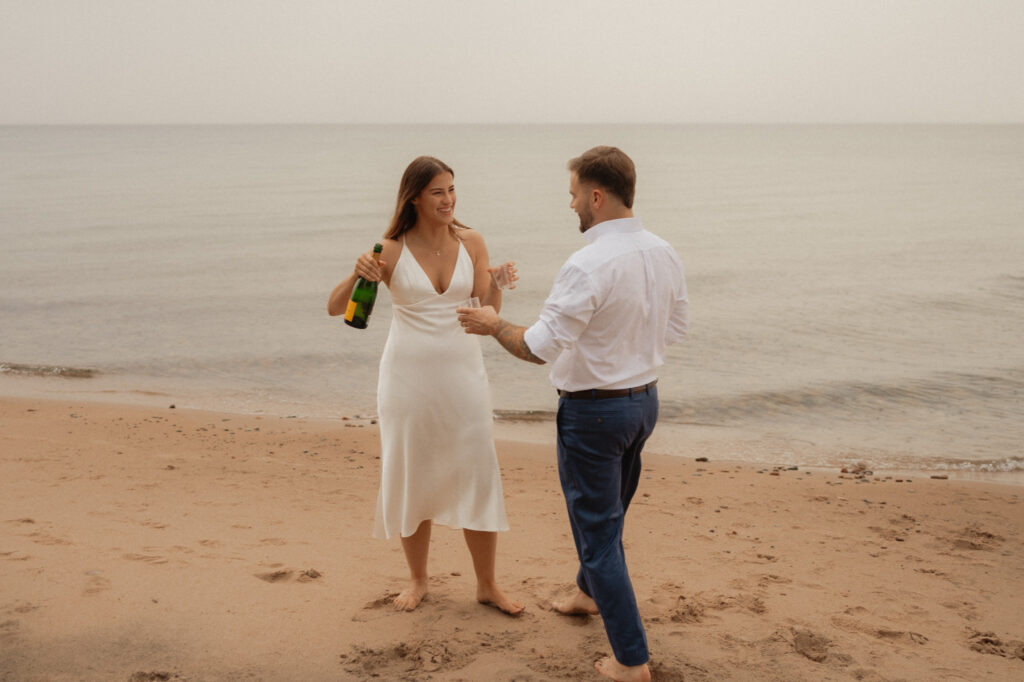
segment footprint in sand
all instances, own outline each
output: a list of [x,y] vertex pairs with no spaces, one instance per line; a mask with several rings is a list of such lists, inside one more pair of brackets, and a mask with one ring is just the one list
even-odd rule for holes
[[940,603],[942,607],[955,611],[964,619],[968,621],[978,621],[981,617],[981,611],[977,605],[966,601],[948,601]]
[[129,678],[128,682],[169,682],[182,679],[178,673],[158,671],[152,672],[136,672]]
[[319,579],[323,576],[320,572],[314,569],[308,569],[304,571],[298,572],[292,569],[280,569],[274,571],[255,574],[255,577],[269,583],[277,583],[290,581],[294,578],[296,582],[311,582]]
[[689,600],[683,596],[679,596],[675,607],[668,614],[671,621],[677,623],[699,623],[705,618],[705,609],[703,604],[696,600]]
[[0,622],[0,643],[6,647],[11,647],[16,646],[15,640],[19,638],[20,621],[16,620],[7,620]]
[[470,645],[455,639],[450,639],[444,642],[433,640],[423,640],[398,643],[394,645],[375,648],[355,645],[350,648],[350,653],[338,656],[342,665],[348,673],[358,675],[371,675],[385,679],[408,679],[442,670],[453,671],[465,667],[476,658],[479,647]]
[[934,575],[938,577],[948,577],[948,574],[938,569],[930,568],[915,568],[914,571],[918,573],[926,574],[930,575]]
[[970,636],[968,641],[970,649],[980,653],[1024,660],[1024,641],[1016,640],[1005,642],[993,632],[976,632]]
[[684,669],[684,668],[662,660],[655,660],[650,663],[650,670],[652,679],[662,682],[684,682],[691,678],[687,676],[687,672],[696,675],[695,679],[710,679],[706,669],[691,665],[686,666],[689,670]]
[[27,561],[32,558],[31,555],[24,554],[14,551],[10,551],[8,552],[0,552],[0,558],[10,561]]
[[1005,540],[1005,538],[981,529],[976,526],[972,525],[961,530],[958,537],[954,538],[953,543],[953,547],[957,549],[965,549],[979,551],[992,551],[998,548]]
[[792,579],[773,574],[762,574],[758,580],[758,585],[763,588],[764,588],[770,585],[782,585],[791,583]]
[[[404,613],[394,608],[394,599],[401,593],[397,591],[385,593],[379,597],[365,604],[360,611],[353,615],[351,619],[354,622],[367,622],[390,615]],[[423,597],[425,602],[430,600],[430,594]]]
[[829,655],[829,649],[831,642],[828,638],[824,636],[809,630],[793,630],[791,633],[791,643],[793,648],[796,652],[813,661],[819,663],[824,661]]
[[885,629],[877,629],[874,634],[877,638],[885,640],[897,641],[922,645],[928,642],[928,638],[920,633],[905,631]]
[[892,528],[884,528],[876,526],[870,526],[869,529],[878,535],[882,539],[886,541],[903,542],[905,538],[904,534]]
[[720,597],[713,603],[712,608],[719,610],[737,607],[757,615],[761,615],[767,612],[767,607],[761,598],[751,594],[743,593],[732,596],[724,596]]
[[836,615],[831,618],[832,625],[848,631],[865,634],[881,640],[898,643],[922,645],[928,642],[928,637],[915,632],[899,630],[871,624],[854,616],[870,614],[868,610],[861,607],[846,608],[843,616]]
[[652,612],[649,618],[652,622],[659,623],[667,621],[678,623],[699,623],[705,618],[705,605],[699,598],[687,597],[683,592],[683,585],[673,582],[667,582],[661,584],[647,600]]
[[140,561],[152,564],[164,564],[168,563],[168,558],[158,555],[134,553],[127,553],[129,554],[124,554],[122,558],[132,561]]
[[0,613],[5,614],[10,614],[14,613],[19,614],[27,614],[42,608],[39,606],[28,602],[18,601],[10,605],[2,611]]
[[318,571],[314,569],[309,569],[304,571],[298,576],[297,581],[300,582],[311,582],[317,580],[322,577],[322,574]]
[[62,545],[72,545],[70,541],[42,532],[37,531],[29,534],[28,535],[35,543],[49,546]]
[[255,574],[257,578],[270,583],[275,583],[287,581],[293,577],[294,573],[292,570],[277,570],[270,572]]
[[107,579],[101,576],[95,575],[91,575],[83,592],[84,596],[94,596],[111,589],[111,582]]

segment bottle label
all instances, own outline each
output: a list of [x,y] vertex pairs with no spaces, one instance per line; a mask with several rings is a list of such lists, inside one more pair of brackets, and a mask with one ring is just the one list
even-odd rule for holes
[[347,321],[351,321],[354,319],[359,305],[357,301],[353,300],[350,300],[345,314],[345,318]]

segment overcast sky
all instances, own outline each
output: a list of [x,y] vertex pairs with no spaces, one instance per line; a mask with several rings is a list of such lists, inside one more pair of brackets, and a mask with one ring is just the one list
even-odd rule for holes
[[1024,122],[1024,0],[112,0],[0,0],[0,123],[43,123],[512,122]]

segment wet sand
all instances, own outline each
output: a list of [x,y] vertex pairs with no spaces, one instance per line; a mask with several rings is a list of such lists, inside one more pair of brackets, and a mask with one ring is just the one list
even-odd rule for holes
[[[319,421],[119,405],[3,398],[0,407],[0,680],[360,680],[535,680],[598,679],[591,662],[610,651],[598,617],[561,617],[548,604],[573,586],[575,557],[555,470],[553,443],[498,442],[511,531],[499,539],[499,579],[509,593],[527,604],[527,614],[516,620],[475,602],[472,565],[459,532],[436,527],[431,552],[432,592],[414,613],[393,612],[388,602],[404,586],[405,568],[399,543],[370,538],[378,479],[378,435],[369,419]],[[648,454],[642,482],[627,520],[627,555],[650,642],[655,680],[1015,680],[1024,678],[1024,516],[1019,487],[930,477],[771,469],[736,462],[738,449],[725,439],[703,453],[709,461]]]

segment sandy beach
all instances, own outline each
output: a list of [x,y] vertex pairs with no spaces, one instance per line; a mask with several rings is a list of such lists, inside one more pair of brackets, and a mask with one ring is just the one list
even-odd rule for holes
[[[432,591],[415,613],[395,613],[388,603],[406,580],[400,543],[371,539],[379,467],[377,427],[367,418],[323,421],[108,404],[3,398],[0,406],[0,681],[65,680],[535,680],[598,679],[591,662],[610,651],[598,617],[564,617],[550,610],[550,600],[571,587],[576,563],[550,445],[498,441],[511,531],[499,539],[499,577],[508,592],[528,604],[526,614],[516,620],[475,602],[472,566],[459,532],[437,527],[431,551]],[[1024,680],[1024,510],[1020,487],[979,482],[824,471],[772,470],[739,463],[727,440],[705,451],[708,461],[648,454],[639,492],[627,520],[627,553],[652,652],[652,670],[657,680]]]

